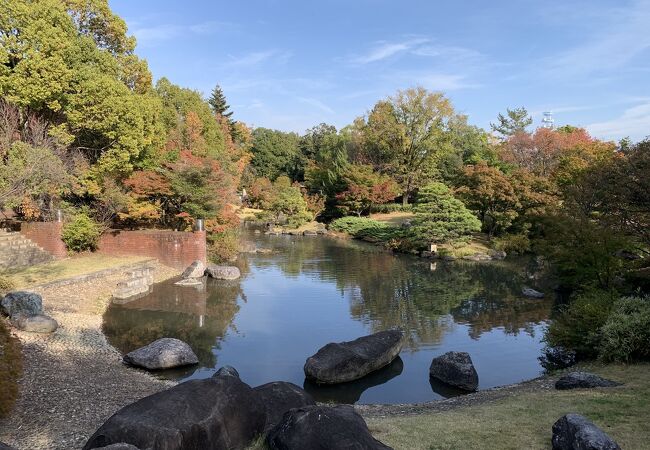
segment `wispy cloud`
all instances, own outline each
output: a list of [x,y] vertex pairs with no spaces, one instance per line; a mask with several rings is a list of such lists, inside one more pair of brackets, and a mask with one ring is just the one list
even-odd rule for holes
[[427,71],[404,71],[388,74],[386,75],[386,79],[399,86],[413,86],[418,85],[430,90],[437,91],[447,91],[472,88],[480,88],[481,84],[470,81],[466,75],[462,74],[455,74]]
[[627,109],[618,117],[611,120],[590,124],[586,126],[587,130],[594,136],[607,139],[620,139],[628,136],[634,140],[639,140],[650,135],[650,100],[647,100],[643,103],[637,104]]
[[612,10],[608,13],[610,26],[605,28],[599,27],[584,42],[555,55],[545,59],[546,73],[560,77],[575,76],[584,76],[600,72],[617,70],[622,68],[635,58],[650,50],[650,34],[647,27],[650,22],[650,0],[638,0],[631,5],[627,4]]
[[395,55],[411,50],[422,44],[427,42],[430,40],[423,38],[417,38],[399,42],[380,42],[366,54],[352,57],[350,61],[356,64],[366,64],[383,60]]
[[139,22],[132,21],[128,23],[130,33],[134,35],[140,45],[151,45],[158,42],[190,35],[208,35],[222,30],[231,25],[223,22],[211,21],[202,22],[188,25],[168,24],[162,24],[150,27],[144,26]]
[[225,62],[225,65],[232,67],[246,67],[255,66],[270,60],[273,59],[282,61],[286,61],[290,57],[290,53],[277,50],[266,50],[264,51],[257,51],[237,56],[229,55],[229,60]]
[[319,100],[314,98],[302,97],[297,97],[297,100],[301,102],[315,107],[321,110],[330,114],[334,114],[335,112],[334,110]]

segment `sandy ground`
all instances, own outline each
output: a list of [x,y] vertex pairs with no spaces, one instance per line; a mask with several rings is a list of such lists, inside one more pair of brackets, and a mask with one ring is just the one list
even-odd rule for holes
[[[101,278],[60,286],[35,288],[30,290],[42,294],[45,312],[57,320],[60,328],[50,336],[15,331],[23,344],[24,362],[24,375],[21,381],[21,395],[11,416],[0,422],[0,440],[19,449],[80,449],[93,432],[108,418],[120,408],[141,398],[169,387],[171,383],[158,380],[147,373],[123,366],[120,353],[108,344],[101,331],[102,315],[118,282],[125,276],[122,272]],[[176,270],[155,263],[155,282],[177,275]]]

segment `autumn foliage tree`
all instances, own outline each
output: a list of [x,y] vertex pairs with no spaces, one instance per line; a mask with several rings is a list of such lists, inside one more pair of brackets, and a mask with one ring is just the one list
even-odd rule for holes
[[373,171],[372,166],[366,165],[350,165],[344,173],[343,179],[347,186],[345,190],[336,195],[339,207],[344,213],[352,213],[358,216],[368,212],[370,208],[373,204],[382,204],[393,200],[398,194],[398,187],[394,181],[387,175],[383,175]]

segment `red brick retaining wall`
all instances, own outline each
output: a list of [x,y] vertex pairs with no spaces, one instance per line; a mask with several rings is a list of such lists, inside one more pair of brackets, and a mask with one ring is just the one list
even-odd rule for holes
[[196,260],[207,262],[207,254],[206,235],[205,231],[187,232],[180,232],[165,230],[140,230],[132,231],[110,230],[102,235],[99,242],[98,251],[105,254],[114,255],[130,255],[147,256],[156,258],[162,263],[182,270]]
[[56,258],[61,259],[67,257],[67,249],[64,243],[61,239],[61,233],[63,224],[59,222],[22,222],[20,225],[20,233],[43,249],[50,253]]

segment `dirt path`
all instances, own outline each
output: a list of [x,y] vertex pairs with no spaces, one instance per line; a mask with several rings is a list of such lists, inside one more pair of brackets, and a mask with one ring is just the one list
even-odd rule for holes
[[[141,398],[169,387],[171,383],[158,380],[143,372],[123,366],[119,352],[109,345],[101,331],[102,315],[117,284],[125,275],[121,272],[94,279],[61,286],[50,286],[31,289],[42,294],[45,312],[58,320],[59,329],[51,335],[16,332],[23,346],[24,360],[24,375],[21,381],[21,395],[10,418],[0,421],[0,440],[19,449],[68,449],[81,448],[89,436],[109,417],[120,408]],[[177,275],[177,271],[155,263],[155,282]]]

